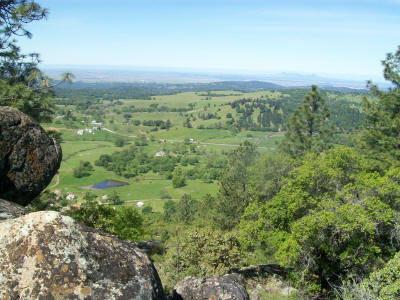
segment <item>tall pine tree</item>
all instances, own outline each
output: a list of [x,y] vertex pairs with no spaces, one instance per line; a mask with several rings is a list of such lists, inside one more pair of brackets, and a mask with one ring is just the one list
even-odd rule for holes
[[385,79],[390,82],[392,86],[386,91],[381,90],[370,82],[367,83],[374,98],[376,99],[372,100],[364,99],[364,111],[366,115],[365,124],[360,134],[360,143],[358,144],[364,154],[377,163],[375,167],[384,168],[394,164],[399,165],[400,159],[400,45],[398,49],[394,54],[389,53],[384,61],[382,61],[384,68],[383,74]]
[[213,217],[215,224],[220,228],[226,230],[230,230],[238,224],[243,213],[250,201],[249,178],[250,177],[249,168],[254,162],[257,156],[256,147],[246,140],[240,147],[234,150],[230,155],[223,173],[220,178],[220,187],[219,192],[215,200],[214,214]]
[[329,123],[328,119],[330,114],[328,109],[325,104],[325,100],[321,95],[316,85],[313,85],[311,91],[304,97],[302,105],[298,107],[292,115],[288,124],[284,139],[280,146],[283,151],[294,157],[301,156],[308,152],[319,153],[331,147],[333,140],[333,134],[334,128]]
[[39,55],[35,53],[27,54],[22,54],[21,50],[17,44],[16,37],[24,37],[31,38],[32,34],[24,28],[25,25],[35,21],[43,19],[47,16],[47,11],[34,1],[20,0],[0,0],[0,105],[15,107],[31,116],[38,121],[47,120],[51,119],[54,107],[52,100],[53,95],[51,88],[65,81],[70,81],[71,74],[68,73],[64,74],[63,79],[55,84],[38,69]]

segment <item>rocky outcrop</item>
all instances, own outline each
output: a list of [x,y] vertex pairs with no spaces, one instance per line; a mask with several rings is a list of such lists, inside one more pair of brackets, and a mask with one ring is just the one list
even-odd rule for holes
[[174,299],[191,300],[210,300],[208,299],[216,300],[249,300],[249,297],[241,277],[237,274],[228,274],[221,276],[217,276],[206,278],[202,278],[188,277],[176,284],[174,294],[175,292]]
[[52,138],[47,135],[43,128],[29,117],[18,110],[10,107],[0,106],[0,198],[25,206],[45,188],[50,182],[60,165],[62,157],[62,153],[60,145]]
[[118,239],[81,225],[72,219],[57,212],[48,211],[32,213],[12,220],[5,221],[0,223],[0,299],[109,299],[164,299],[161,282],[153,265],[145,253],[140,250],[131,242]]
[[17,204],[1,199],[0,200],[0,222],[6,220],[16,218],[21,216],[27,213],[27,209]]

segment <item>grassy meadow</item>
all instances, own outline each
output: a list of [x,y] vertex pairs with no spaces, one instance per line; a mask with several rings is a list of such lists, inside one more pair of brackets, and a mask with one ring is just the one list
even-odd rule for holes
[[[187,92],[168,95],[153,96],[150,100],[130,99],[102,100],[85,111],[74,105],[57,105],[57,117],[49,124],[43,124],[45,128],[52,128],[62,133],[63,160],[58,175],[54,177],[48,189],[52,191],[76,194],[79,202],[87,191],[87,187],[108,179],[119,180],[129,183],[129,185],[101,190],[90,190],[98,196],[108,195],[116,190],[125,205],[134,205],[139,201],[151,206],[154,211],[162,211],[163,203],[167,199],[179,200],[185,192],[199,199],[208,194],[215,195],[218,191],[218,180],[187,179],[184,187],[174,188],[171,179],[151,171],[128,179],[93,163],[103,154],[111,154],[129,148],[139,140],[146,140],[147,144],[140,149],[152,158],[157,152],[167,149],[178,149],[184,145],[194,147],[200,162],[193,168],[205,167],[205,157],[216,157],[231,152],[246,140],[252,142],[260,153],[275,151],[284,133],[279,131],[230,130],[226,125],[230,118],[239,119],[238,110],[233,109],[230,104],[234,101],[255,98],[270,101],[291,97],[283,91],[265,91],[246,93],[235,91],[213,91],[211,92]],[[82,160],[90,162],[94,169],[87,177],[77,178],[72,174]],[[328,101],[352,101],[358,104],[361,100],[361,96],[354,97],[347,95],[327,94]],[[145,126],[143,123],[150,120],[170,121],[171,127],[166,129],[155,126]],[[92,121],[101,122],[103,130],[95,130],[91,133],[85,131],[82,136],[77,134],[78,129],[93,128]],[[249,118],[254,121],[260,113],[257,107]],[[114,141],[118,138],[124,139],[123,147],[117,147]],[[191,167],[182,166],[184,171]],[[191,125],[187,127],[187,119]],[[204,116],[211,115],[210,119]]]

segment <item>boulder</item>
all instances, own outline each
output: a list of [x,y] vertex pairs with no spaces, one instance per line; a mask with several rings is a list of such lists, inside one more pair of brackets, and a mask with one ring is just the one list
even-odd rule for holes
[[52,138],[47,135],[43,128],[29,117],[18,110],[7,106],[0,106],[0,197],[9,201],[17,203],[24,206],[30,203],[50,182],[56,172],[59,168],[62,158],[62,153],[60,145]]
[[176,284],[174,294],[174,299],[191,300],[249,300],[249,296],[247,292],[243,281],[240,275],[234,273],[225,275],[206,278],[202,278],[188,277]]
[[0,200],[0,222],[6,220],[16,218],[21,216],[27,213],[27,209],[17,204],[1,199]]
[[71,218],[54,211],[42,211],[28,214],[18,218],[5,221],[0,223],[0,299],[86,299],[164,299],[163,289],[157,272],[146,254],[137,248],[135,243],[120,240],[114,237],[84,226],[76,222]]

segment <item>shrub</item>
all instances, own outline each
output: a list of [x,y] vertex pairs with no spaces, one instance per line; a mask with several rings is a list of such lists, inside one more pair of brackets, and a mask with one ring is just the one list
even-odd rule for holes
[[224,233],[218,230],[213,230],[209,228],[204,228],[200,229],[196,229],[180,234],[178,230],[172,248],[171,246],[163,259],[163,263],[161,267],[168,275],[170,284],[187,276],[205,277],[215,275],[220,275],[228,273],[232,268],[240,265],[242,256],[239,243],[236,234],[232,232],[228,233]]
[[86,177],[91,175],[91,171],[93,171],[93,167],[90,162],[86,161],[87,162],[81,161],[80,162],[79,167],[74,169],[73,174],[74,177],[79,178]]
[[182,169],[178,168],[177,167],[173,173],[172,179],[172,183],[174,188],[179,188],[185,186],[186,184],[185,178],[183,174]]

